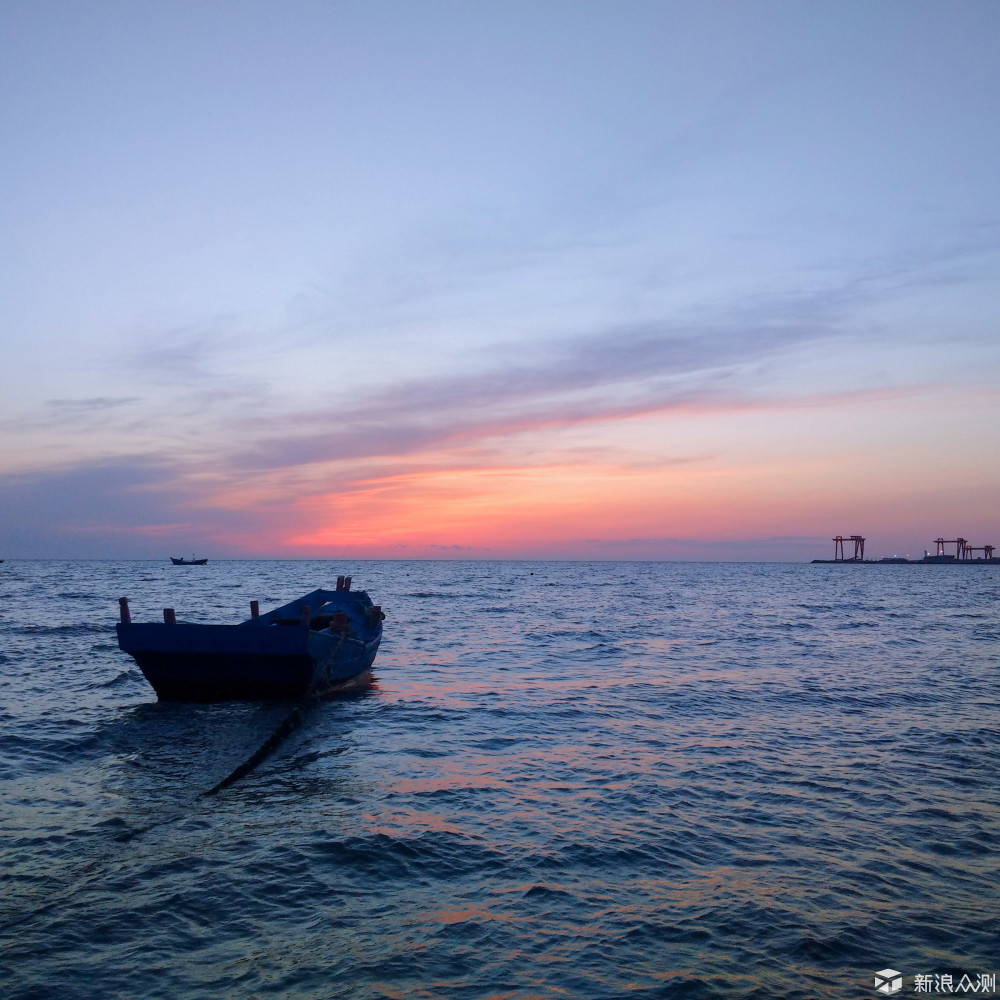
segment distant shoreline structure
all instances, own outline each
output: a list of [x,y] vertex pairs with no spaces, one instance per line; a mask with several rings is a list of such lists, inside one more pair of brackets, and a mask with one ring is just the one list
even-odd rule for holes
[[[935,539],[936,551],[934,555],[925,550],[922,559],[910,559],[906,557],[893,556],[876,559],[864,559],[865,536],[856,535],[846,536],[839,535],[833,538],[835,553],[833,559],[812,559],[812,564],[863,564],[868,565],[883,564],[929,565],[1000,565],[1000,557],[994,557],[995,546],[987,545],[976,547],[971,546],[968,540],[962,537],[947,540],[941,537]],[[846,543],[853,545],[853,556],[847,557],[845,548]],[[955,554],[946,553],[944,548],[949,545],[956,545]],[[976,552],[982,552],[983,556],[975,556]]]
[[952,555],[938,556],[929,555],[921,559],[910,559],[899,557],[887,557],[879,559],[812,559],[810,564],[845,565],[884,565],[888,564],[919,565],[952,565],[961,566],[984,565],[1000,565],[1000,557],[994,557],[987,559],[981,557],[966,559],[959,559]]

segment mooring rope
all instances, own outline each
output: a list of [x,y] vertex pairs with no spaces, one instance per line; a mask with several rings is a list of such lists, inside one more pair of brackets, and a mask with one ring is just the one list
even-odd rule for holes
[[311,697],[295,707],[281,722],[259,748],[228,775],[211,788],[199,794],[198,799],[214,795],[250,772],[278,748],[282,741],[300,726],[306,712],[319,698]]
[[[320,698],[320,692],[313,691],[289,712],[259,748],[228,775],[210,789],[199,794],[198,798],[205,798],[216,794],[249,773],[271,754],[285,739],[301,725],[306,712],[315,705]],[[335,658],[348,634],[343,631],[330,657],[331,661]]]

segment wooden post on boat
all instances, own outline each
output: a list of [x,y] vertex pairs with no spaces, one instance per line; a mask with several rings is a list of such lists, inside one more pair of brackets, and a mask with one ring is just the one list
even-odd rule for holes
[[344,590],[349,591],[351,587],[352,579],[351,575],[344,577]]
[[259,602],[256,600],[252,600],[250,603],[251,615],[253,619],[259,618]]
[[345,577],[342,575],[337,577],[336,590],[340,591],[344,589]]
[[176,624],[175,610],[172,608],[164,608],[163,613],[164,623],[170,625]]
[[128,598],[123,597],[119,599],[120,611],[120,618],[122,623],[130,624],[131,622],[130,612],[128,602]]

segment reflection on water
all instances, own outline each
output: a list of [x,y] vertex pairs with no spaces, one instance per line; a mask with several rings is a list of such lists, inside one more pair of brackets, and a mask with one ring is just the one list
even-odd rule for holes
[[[838,997],[868,994],[875,971],[990,973],[996,955],[997,725],[996,568],[795,566],[536,563],[213,563],[192,574],[149,563],[12,563],[3,573],[0,852],[6,877],[0,919],[10,996],[531,997]],[[286,704],[161,705],[112,639],[118,596],[130,596],[137,619],[175,605],[191,620],[240,620],[250,598],[272,607],[342,574],[370,590],[388,613],[375,690],[313,705],[303,725],[254,771],[210,800],[198,797],[257,748],[289,710]]]

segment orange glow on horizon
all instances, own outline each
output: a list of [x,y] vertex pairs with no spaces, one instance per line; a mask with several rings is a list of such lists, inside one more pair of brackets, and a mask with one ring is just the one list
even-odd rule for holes
[[[941,532],[989,533],[998,474],[970,469],[947,447],[934,412],[919,408],[894,417],[880,451],[868,452],[865,414],[796,413],[793,435],[787,434],[788,414],[632,419],[627,439],[619,435],[619,424],[555,432],[537,428],[479,445],[354,461],[348,459],[267,469],[251,477],[221,468],[210,496],[204,490],[190,508],[216,512],[212,541],[246,555],[306,557],[407,558],[473,557],[478,558],[681,558],[701,545],[702,558],[740,558],[730,543],[761,542],[765,554],[770,540],[805,539],[804,557],[824,557],[826,536],[856,531],[917,553]],[[933,467],[905,445],[916,434]],[[970,436],[988,434],[984,428],[971,425]]]
[[[299,550],[382,551],[456,548],[498,553],[529,548],[545,549],[589,541],[668,537],[694,540],[769,529],[776,514],[781,518],[794,516],[788,483],[774,470],[763,476],[757,471],[688,466],[642,468],[565,465],[545,468],[521,467],[462,470],[435,470],[391,475],[359,484],[347,493],[318,495],[296,503],[297,519],[309,527],[281,539],[285,545]],[[821,500],[823,487],[817,487],[814,499]]]

